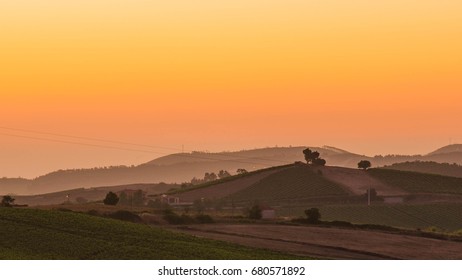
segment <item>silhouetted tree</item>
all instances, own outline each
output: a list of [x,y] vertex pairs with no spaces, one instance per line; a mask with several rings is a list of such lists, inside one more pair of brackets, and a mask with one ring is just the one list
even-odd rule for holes
[[305,214],[309,223],[319,223],[321,216],[320,212],[318,208],[310,208],[305,210]]
[[360,168],[366,170],[371,167],[371,162],[367,160],[360,160],[362,161],[358,162],[358,168]]
[[323,166],[326,164],[326,161],[323,159],[318,156],[320,156],[319,152],[315,151],[313,152],[308,148],[304,150],[303,149],[303,153],[307,162],[307,164]]
[[193,177],[191,180],[191,184],[194,185],[200,184],[204,182],[204,180],[202,179],[198,179],[200,178]]
[[262,217],[262,211],[261,207],[257,204],[254,204],[248,211],[248,217],[251,219],[261,219]]
[[115,205],[119,202],[119,198],[116,193],[110,192],[109,192],[106,196],[104,200],[103,201],[105,205]]
[[5,195],[2,200],[0,204],[3,207],[12,207],[15,200],[14,198],[9,195]]
[[205,173],[204,177],[204,181],[207,182],[213,181],[217,179],[217,175],[216,174],[212,172],[213,173]]
[[314,159],[312,164],[314,165],[321,166],[325,166],[326,162],[327,161],[321,158],[317,158],[315,159]]
[[238,168],[236,172],[239,174],[245,174],[249,172],[245,169],[239,168],[239,170]]
[[231,175],[228,171],[224,170],[220,170],[218,174],[218,176],[220,179],[228,177],[232,176]]

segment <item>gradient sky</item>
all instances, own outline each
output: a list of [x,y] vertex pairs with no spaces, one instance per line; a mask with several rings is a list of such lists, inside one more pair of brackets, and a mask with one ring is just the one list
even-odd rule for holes
[[[31,133],[0,128],[0,176],[36,176],[56,169],[140,163],[178,149],[218,151],[270,146],[307,145],[314,146],[331,145],[362,154],[409,154],[426,153],[449,143],[462,142],[461,118],[462,82],[462,2],[445,0],[401,1],[286,0],[282,1],[239,0],[227,1],[205,0],[198,1],[182,0],[161,1],[135,0],[15,0],[0,2],[0,126],[4,127],[137,143],[174,149],[146,148]],[[43,140],[37,138],[148,150],[153,152],[126,151]]]

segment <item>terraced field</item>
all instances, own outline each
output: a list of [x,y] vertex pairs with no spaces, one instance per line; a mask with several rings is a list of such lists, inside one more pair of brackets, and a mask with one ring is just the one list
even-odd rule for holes
[[253,201],[257,200],[263,202],[282,201],[286,199],[300,199],[313,197],[332,196],[345,196],[351,194],[342,187],[335,183],[327,180],[321,175],[315,172],[307,166],[296,166],[283,170],[265,177],[254,184],[248,187],[226,197],[227,200],[233,200],[236,202]]
[[267,250],[256,249],[228,243],[197,238],[143,225],[124,222],[77,213],[47,210],[29,209],[0,208],[0,259],[282,259],[292,259],[297,257]]
[[[448,231],[454,231],[462,229],[462,204],[456,203],[454,204],[435,204],[413,205],[374,205],[370,206],[364,205],[331,205],[319,206],[322,217],[321,219],[327,221],[346,221],[358,224],[374,224],[413,229],[425,229],[433,227]],[[309,208],[296,207],[291,208],[285,208],[279,209],[278,214],[290,216],[304,216],[304,209]]]
[[462,194],[462,178],[449,177],[438,175],[413,172],[384,169],[371,169],[367,171],[369,174],[385,183],[402,189],[411,193],[437,193],[458,194]]

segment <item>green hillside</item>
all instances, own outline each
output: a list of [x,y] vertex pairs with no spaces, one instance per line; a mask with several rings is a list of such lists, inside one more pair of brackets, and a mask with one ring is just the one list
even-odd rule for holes
[[275,252],[250,248],[223,242],[207,240],[147,226],[70,212],[52,211],[33,209],[0,208],[0,259],[292,259],[297,257]]
[[384,169],[368,169],[369,174],[386,183],[412,193],[437,193],[458,194],[462,194],[462,178],[449,177],[438,175],[413,172]]
[[233,194],[226,198],[228,200],[233,200],[236,202],[253,201],[255,200],[267,202],[278,201],[292,199],[299,199],[323,196],[338,196],[347,195],[351,194],[338,185],[325,179],[322,175],[315,172],[312,168],[305,166],[293,166],[295,167],[285,169],[279,172],[270,175],[249,187]]

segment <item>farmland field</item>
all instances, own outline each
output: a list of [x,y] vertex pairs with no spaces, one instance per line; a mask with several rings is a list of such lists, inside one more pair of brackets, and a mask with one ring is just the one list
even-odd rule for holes
[[236,243],[259,248],[283,248],[289,252],[322,258],[343,259],[410,259],[414,260],[421,259],[462,259],[462,242],[435,239],[422,237],[370,230],[312,226],[277,225],[271,224],[209,224],[207,225],[194,225],[188,228],[181,228],[177,230],[200,236],[220,240],[231,241]]
[[83,214],[68,212],[33,209],[0,208],[0,259],[293,259],[298,257],[272,251],[256,249],[228,243],[197,238],[143,225],[124,222]]
[[[412,205],[374,205],[370,206],[364,205],[331,205],[319,206],[322,217],[321,219],[327,221],[345,221],[357,224],[372,224],[385,225],[404,228],[415,229],[419,228],[424,229],[431,227],[436,227],[442,230],[451,231],[462,229],[462,204],[458,203],[452,204],[434,204]],[[296,207],[291,208],[283,208],[278,211],[279,215],[304,216],[304,209],[309,208]]]
[[401,171],[386,169],[370,169],[367,173],[388,184],[412,193],[437,193],[458,194],[462,194],[462,178],[449,177],[438,175],[405,171]]
[[296,166],[296,167],[285,169],[279,172],[269,175],[258,182],[246,188],[227,197],[228,200],[233,200],[237,202],[244,201],[252,201],[257,200],[265,202],[278,201],[286,199],[297,199],[321,196],[336,196],[349,195],[350,193],[337,184],[327,180],[322,176],[314,172],[310,168],[303,166]]

